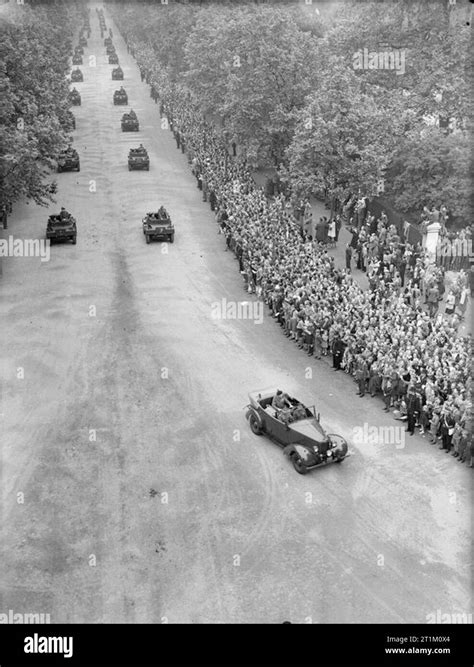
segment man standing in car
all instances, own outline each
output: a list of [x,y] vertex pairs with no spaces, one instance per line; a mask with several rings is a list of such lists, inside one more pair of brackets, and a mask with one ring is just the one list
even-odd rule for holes
[[406,401],[407,411],[407,427],[406,431],[410,433],[410,435],[414,435],[414,431],[416,422],[421,410],[421,397],[416,391],[415,387],[413,385],[409,388]]

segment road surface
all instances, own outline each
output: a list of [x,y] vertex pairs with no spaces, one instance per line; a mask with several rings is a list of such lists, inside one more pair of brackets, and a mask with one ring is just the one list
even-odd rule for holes
[[[426,622],[431,613],[470,613],[470,472],[418,436],[407,438],[403,447],[385,443],[352,443],[355,426],[400,426],[384,413],[380,399],[357,398],[355,386],[344,373],[334,373],[328,364],[310,359],[287,340],[266,309],[262,324],[246,319],[212,319],[213,304],[247,300],[234,256],[226,251],[212,214],[169,130],[161,129],[158,109],[110,18],[130,103],[140,119],[140,133],[121,133],[119,120],[125,108],[112,105],[114,83],[99,34],[95,8],[91,5],[92,35],[84,56],[97,55],[97,66],[83,65],[82,106],[73,109],[78,123],[73,142],[81,157],[81,172],[58,174],[59,201],[48,210],[25,204],[16,206],[3,237],[44,238],[47,215],[63,205],[78,219],[78,245],[53,245],[49,262],[20,257],[4,259],[1,288],[2,458],[1,612],[50,613],[51,622],[251,623],[255,622],[334,623]],[[325,427],[350,439],[353,456],[342,463],[299,476],[276,445],[251,433],[243,415],[248,391],[276,384],[310,405],[315,403]],[[146,243],[140,226],[143,214],[164,204],[176,225],[175,244]],[[150,172],[127,171],[127,149],[140,143],[149,148]]]

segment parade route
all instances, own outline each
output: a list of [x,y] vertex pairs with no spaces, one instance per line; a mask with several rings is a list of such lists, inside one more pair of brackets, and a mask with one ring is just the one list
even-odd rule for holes
[[[159,111],[114,22],[107,15],[125,77],[123,82],[112,81],[96,17],[96,4],[91,4],[92,33],[85,51],[84,82],[75,84],[82,97],[82,106],[72,108],[77,120],[73,143],[81,158],[81,171],[58,174],[58,202],[47,209],[24,203],[16,205],[1,238],[44,239],[47,217],[63,206],[77,218],[77,244],[53,244],[48,262],[36,257],[4,257],[0,309],[3,342],[0,357],[3,443],[1,461],[2,512],[0,593],[1,611],[48,613],[52,623],[368,623],[426,623],[430,614],[470,611],[470,471],[419,436],[403,438],[404,426],[385,413],[380,398],[356,398],[356,386],[344,372],[335,373],[328,362],[311,359],[289,342],[265,306],[261,323],[258,317],[215,318],[216,304],[239,304],[256,299],[245,292],[234,254],[225,251],[225,241],[170,130],[162,128]],[[299,475],[275,444],[252,433],[244,417],[249,391],[276,385],[317,409],[324,427],[347,438],[352,456],[342,463]],[[175,243],[145,243],[141,218],[162,204],[169,211],[176,230]],[[398,429],[392,445],[375,440],[354,444],[354,429]],[[150,171],[127,171],[127,151],[141,143],[149,150]],[[140,132],[121,133],[120,117],[131,106],[140,119]],[[113,106],[112,97],[121,82],[128,93],[129,107]],[[98,56],[94,68],[87,65],[88,55]]]

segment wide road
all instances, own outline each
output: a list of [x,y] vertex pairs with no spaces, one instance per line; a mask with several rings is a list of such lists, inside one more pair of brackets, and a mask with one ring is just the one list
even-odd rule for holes
[[[334,373],[328,364],[309,359],[285,338],[266,310],[263,322],[212,318],[212,305],[224,299],[233,303],[247,299],[235,258],[227,252],[207,203],[203,203],[185,156],[178,150],[169,130],[161,129],[158,108],[110,18],[130,102],[140,119],[140,133],[120,133],[122,107],[112,105],[113,83],[98,29],[95,6],[91,4],[92,36],[86,49],[81,107],[73,109],[78,123],[73,139],[81,157],[81,172],[58,174],[59,196],[49,213],[64,205],[78,220],[78,245],[53,245],[49,263],[35,258],[5,258],[1,281],[2,458],[1,611],[50,613],[52,622],[148,622],[221,623],[283,622],[343,623],[426,622],[435,613],[470,612],[470,471],[418,436],[407,438],[404,447],[378,442],[353,443],[354,427],[399,425],[383,412],[380,400],[355,397],[355,386],[344,373]],[[353,457],[300,477],[275,444],[251,433],[244,416],[248,390],[277,385],[309,404],[315,403],[325,427],[350,439]],[[31,205],[17,205],[3,237],[43,238],[48,210]],[[176,242],[146,244],[141,229],[142,215],[163,203],[176,225]],[[127,171],[127,150],[141,142],[149,149],[150,172]],[[89,54],[98,56],[95,68],[87,65]]]

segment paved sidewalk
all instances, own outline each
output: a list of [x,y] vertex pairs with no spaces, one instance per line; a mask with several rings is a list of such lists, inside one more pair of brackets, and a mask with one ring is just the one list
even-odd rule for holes
[[[345,251],[346,246],[352,239],[352,234],[347,230],[347,225],[343,222],[339,235],[338,242],[335,248],[328,248],[328,253],[335,258],[335,263],[337,268],[346,268]],[[321,201],[313,197],[310,198],[313,220],[313,227],[318,223],[320,218],[326,216],[329,220],[330,214],[330,209]],[[352,275],[361,288],[365,290],[369,289],[369,284],[366,273],[354,267],[356,263],[353,258],[351,265]]]

